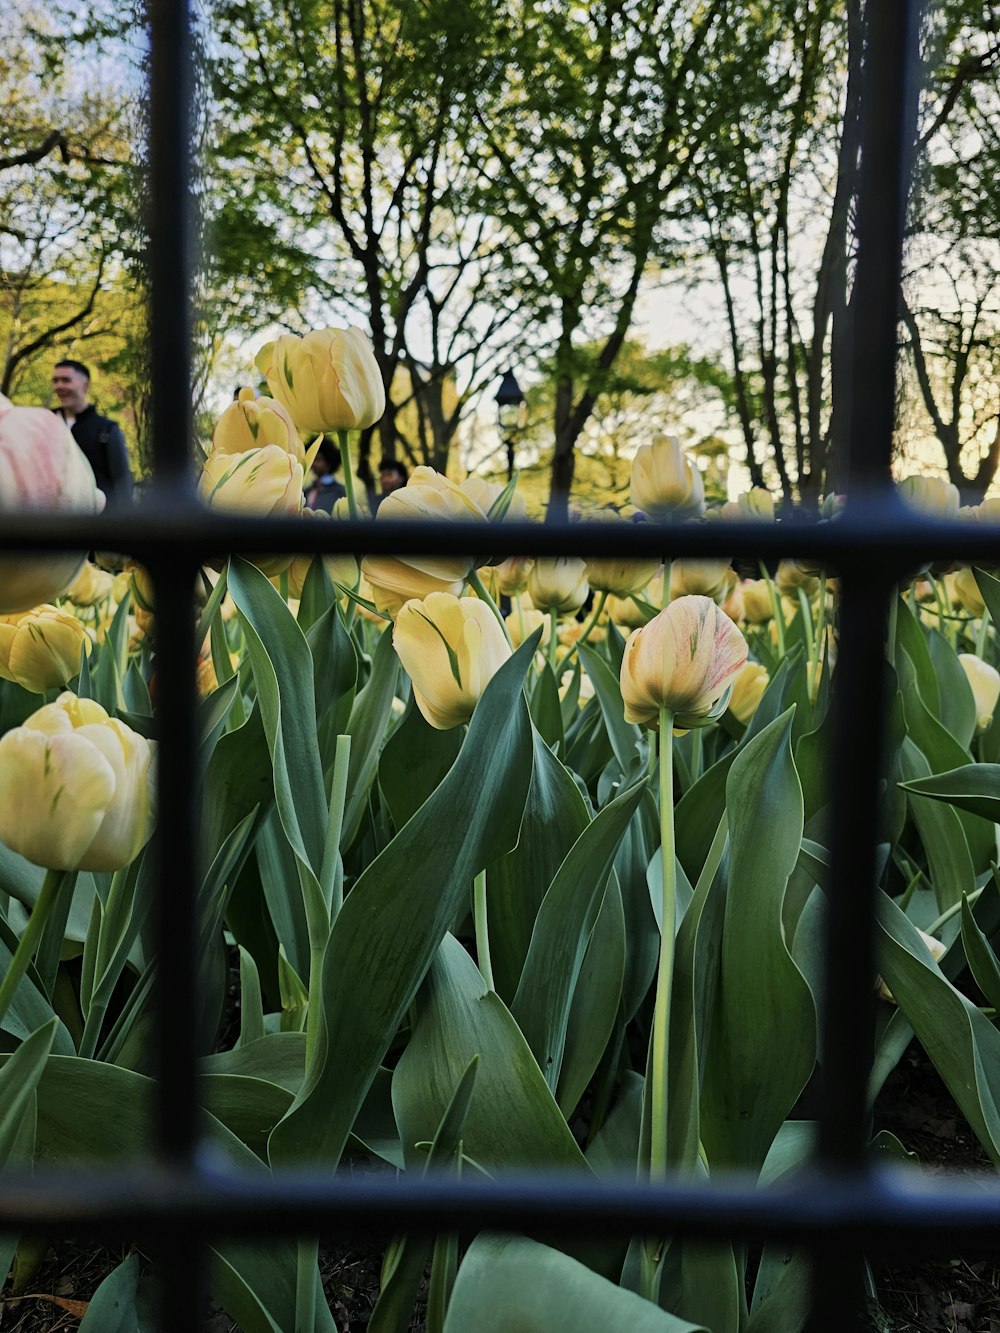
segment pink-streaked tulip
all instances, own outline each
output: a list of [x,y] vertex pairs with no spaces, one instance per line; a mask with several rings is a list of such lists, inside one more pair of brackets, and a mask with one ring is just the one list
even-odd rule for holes
[[511,655],[511,649],[496,618],[484,602],[474,597],[459,598],[443,593],[433,593],[421,601],[411,601],[404,606],[397,617],[393,632],[393,645],[412,682],[415,701],[426,721],[435,729],[446,730],[469,721],[488,682]]
[[698,467],[687,458],[676,436],[658,435],[651,444],[640,446],[633,459],[631,474],[631,503],[654,519],[682,519],[702,515],[705,507],[703,482]]
[[[46,512],[70,511],[93,514],[103,508],[104,496],[96,487],[93,471],[62,418],[43,408],[15,406],[0,394],[0,513],[25,509]],[[0,615],[28,610],[61,594],[74,580],[85,559],[83,553],[64,553],[52,556],[0,556]]]
[[559,614],[574,614],[582,607],[589,593],[585,562],[575,557],[545,558],[536,559],[527,582],[527,591],[534,606],[541,611],[555,611]]
[[0,619],[0,676],[13,681],[32,693],[42,694],[47,690],[65,686],[80,670],[81,654],[91,650],[91,641],[81,622],[73,616],[51,605],[43,605],[31,611]]
[[626,721],[657,728],[661,709],[669,709],[676,727],[686,729],[710,724],[725,711],[733,681],[748,657],[747,643],[739,629],[709,597],[691,595],[672,602],[647,625],[633,632],[627,641],[621,669],[621,686]]
[[992,666],[974,654],[962,653],[957,656],[964,670],[974,697],[977,719],[977,732],[981,733],[990,728],[1000,695],[1000,673]]
[[239,397],[227,407],[218,420],[212,438],[212,451],[225,454],[238,454],[268,445],[276,445],[292,456],[296,461],[305,466],[305,453],[295,425],[287,409],[277,401],[265,395],[257,399],[252,388],[242,388]]
[[27,859],[51,869],[117,870],[131,863],[148,839],[153,828],[153,744],[117,719],[112,719],[96,701],[81,699],[67,692],[0,738],[0,840]]
[[311,332],[302,337],[283,335],[263,347],[256,357],[256,365],[266,377],[272,396],[285,407],[297,427],[304,431],[329,432],[341,430],[360,430],[374,425],[385,412],[385,393],[382,377],[368,338],[359,328],[329,328]]

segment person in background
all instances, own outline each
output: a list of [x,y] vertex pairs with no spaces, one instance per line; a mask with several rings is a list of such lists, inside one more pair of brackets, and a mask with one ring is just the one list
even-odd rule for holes
[[376,502],[376,507],[388,494],[405,486],[408,479],[408,471],[402,462],[389,456],[384,456],[379,462],[379,478],[381,493]]
[[97,485],[103,492],[109,505],[128,501],[132,498],[133,480],[123,433],[116,422],[99,414],[89,400],[90,372],[86,365],[74,359],[64,359],[56,363],[52,378],[53,390],[60,406],[52,409],[63,418],[92,468]]
[[320,510],[331,514],[336,500],[346,495],[345,486],[334,477],[341,465],[341,454],[339,448],[325,437],[320,444],[312,463],[312,479],[304,491],[306,507],[312,510]]

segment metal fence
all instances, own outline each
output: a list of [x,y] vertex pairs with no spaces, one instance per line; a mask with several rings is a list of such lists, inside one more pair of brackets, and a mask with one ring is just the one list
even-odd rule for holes
[[[172,1333],[198,1329],[205,1313],[201,1276],[206,1242],[216,1236],[385,1233],[402,1230],[542,1229],[554,1233],[642,1233],[757,1242],[785,1239],[815,1254],[811,1328],[838,1331],[862,1326],[862,1255],[899,1250],[986,1252],[1000,1244],[1000,1190],[973,1182],[899,1174],[873,1164],[867,1153],[866,1088],[873,1052],[874,909],[885,697],[883,683],[885,617],[897,584],[928,558],[996,559],[996,542],[982,528],[925,519],[904,511],[890,485],[901,239],[916,100],[917,6],[914,0],[869,0],[866,9],[866,61],[855,305],[849,400],[848,503],[836,524],[681,526],[667,532],[653,524],[589,529],[507,524],[486,534],[479,527],[258,521],[207,513],[195,500],[191,469],[189,304],[177,295],[191,289],[190,124],[191,46],[187,0],[150,0],[151,64],[149,197],[154,479],[136,508],[95,518],[4,516],[0,550],[109,549],[131,553],[152,570],[158,618],[159,748],[157,1112],[149,1161],[115,1171],[7,1174],[0,1202],[0,1230],[144,1241],[156,1255],[160,1277],[159,1327]],[[758,1191],[749,1182],[610,1186],[567,1176],[453,1181],[344,1178],[292,1172],[240,1178],[205,1158],[200,1142],[197,1092],[195,890],[198,879],[198,799],[192,594],[197,569],[207,557],[228,551],[452,552],[481,555],[581,553],[592,555],[808,555],[837,570],[843,583],[831,778],[832,886],[826,924],[826,971],[821,1024],[822,1109],[817,1150],[809,1168],[781,1189]]]

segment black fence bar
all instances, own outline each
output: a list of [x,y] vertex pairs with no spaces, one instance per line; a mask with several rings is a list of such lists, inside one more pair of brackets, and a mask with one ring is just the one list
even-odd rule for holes
[[[195,909],[198,874],[196,796],[199,772],[196,727],[195,649],[191,605],[196,568],[190,556],[165,551],[152,562],[157,618],[157,714],[161,741],[158,757],[159,810],[158,814],[156,1027],[158,1083],[156,1128],[158,1151],[168,1167],[188,1169],[197,1155],[199,1116],[196,1075],[197,986]],[[188,0],[148,0],[150,33],[149,166],[147,206],[153,459],[157,488],[171,488],[182,496],[193,492],[191,457],[192,383],[193,211],[191,159],[192,35]],[[194,1330],[202,1325],[205,1310],[204,1239],[181,1227],[162,1234],[156,1251],[160,1327],[165,1330]]]
[[855,566],[860,570],[890,571],[893,577],[907,579],[930,561],[971,561],[1000,566],[1000,524],[936,519],[917,514],[891,493],[884,496],[852,500],[849,509],[833,521],[765,523],[741,522],[685,525],[580,523],[563,526],[525,523],[438,525],[413,521],[305,522],[298,518],[262,520],[212,513],[198,506],[155,495],[128,512],[94,516],[54,514],[40,526],[37,513],[5,514],[0,529],[0,551],[38,551],[94,548],[127,552],[148,563],[162,557],[204,559],[226,551],[358,553],[409,555],[439,553],[500,560],[514,554],[544,557],[584,553],[594,557],[726,557],[773,562],[787,556],[810,557],[835,572]]
[[0,1205],[0,1230],[39,1232],[85,1228],[88,1235],[116,1239],[167,1234],[172,1228],[200,1237],[316,1234],[360,1236],[402,1231],[471,1233],[480,1228],[571,1235],[683,1234],[706,1240],[748,1239],[810,1247],[848,1243],[872,1252],[993,1254],[1000,1245],[1000,1195],[994,1177],[928,1178],[912,1167],[882,1167],[861,1179],[805,1168],[792,1185],[765,1190],[721,1181],[656,1185],[555,1173],[506,1173],[499,1179],[374,1176],[330,1176],[312,1171],[231,1175],[223,1171],[186,1172],[166,1169],[93,1175],[59,1172],[6,1175]]

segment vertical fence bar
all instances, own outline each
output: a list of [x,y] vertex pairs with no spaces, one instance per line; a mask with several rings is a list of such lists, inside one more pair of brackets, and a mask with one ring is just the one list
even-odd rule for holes
[[[873,1053],[874,1013],[876,868],[885,712],[884,637],[888,602],[894,594],[893,571],[872,571],[852,552],[843,569],[838,685],[834,706],[830,820],[832,888],[827,914],[821,1045],[824,1098],[818,1151],[826,1170],[862,1178],[867,1135],[867,1086]],[[867,491],[891,503],[891,464],[895,413],[898,295],[916,105],[918,0],[869,0],[865,6],[858,215],[858,255],[852,299],[847,458],[848,504],[865,505]],[[829,1249],[816,1256],[811,1329],[838,1331],[864,1328],[862,1254]]]
[[[193,611],[193,565],[164,556],[153,569],[157,620],[157,711],[160,736],[157,927],[157,1053],[158,1057],[157,1144],[166,1170],[185,1170],[195,1162],[198,1145],[198,1105],[196,1071],[196,893],[198,882],[196,791],[198,769]],[[191,140],[192,32],[188,0],[148,0],[150,40],[148,255],[154,487],[161,492],[190,492],[192,230],[190,144]],[[160,1236],[156,1254],[160,1284],[159,1323],[162,1330],[194,1330],[202,1326],[204,1249],[201,1242],[175,1229]]]

